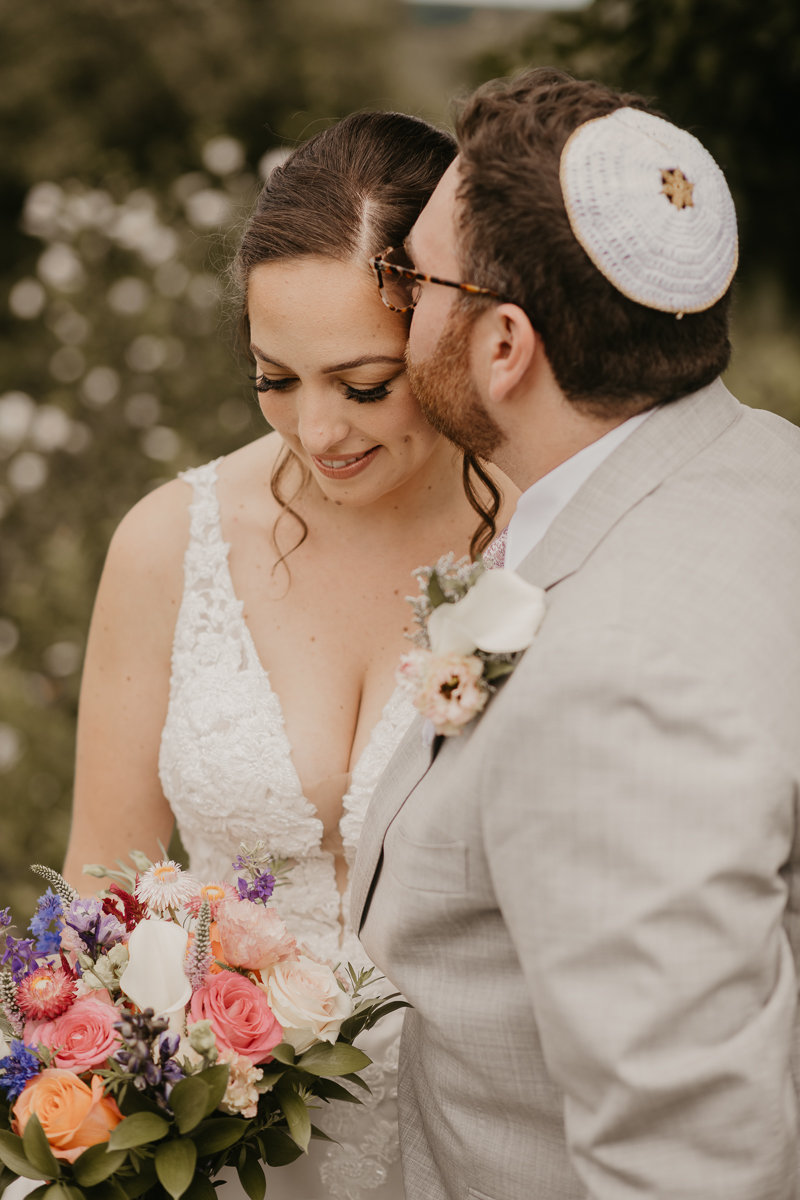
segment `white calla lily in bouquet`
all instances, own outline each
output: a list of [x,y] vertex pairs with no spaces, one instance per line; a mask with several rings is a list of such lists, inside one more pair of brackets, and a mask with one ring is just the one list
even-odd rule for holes
[[455,562],[452,553],[441,558],[436,565],[415,570],[421,595],[409,598],[419,629],[412,639],[417,647],[401,657],[397,678],[426,720],[422,737],[429,743],[436,735],[455,736],[484,708],[494,688],[494,681],[513,671],[522,652],[531,645],[546,612],[545,592],[509,570],[486,570],[481,560],[474,562],[467,558]]
[[373,973],[337,970],[301,951],[270,900],[284,864],[272,864],[260,843],[236,858],[237,887],[223,881],[202,885],[170,860],[153,864],[138,852],[130,853],[138,872],[89,866],[86,872],[113,879],[109,892],[82,899],[55,870],[33,867],[49,884],[30,926],[30,938],[12,936],[9,910],[1,911],[0,1038],[0,1190],[18,1176],[41,1183],[29,1194],[37,1200],[214,1200],[213,1178],[226,1166],[234,1165],[249,1200],[264,1200],[264,1167],[285,1165],[307,1150],[311,1137],[326,1138],[311,1122],[311,1106],[356,1098],[346,1085],[366,1086],[357,1074],[371,1062],[352,1042],[359,1033],[405,1002],[394,997],[367,998],[363,992]]

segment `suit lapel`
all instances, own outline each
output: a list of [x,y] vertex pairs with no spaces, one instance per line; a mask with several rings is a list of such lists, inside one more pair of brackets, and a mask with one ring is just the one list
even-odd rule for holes
[[433,746],[423,744],[422,735],[423,720],[421,716],[413,721],[378,784],[371,800],[358,845],[356,867],[352,873],[350,905],[350,920],[352,928],[359,932],[370,889],[381,858],[383,841],[388,827],[420,780],[429,769],[437,751],[440,738],[436,739]]
[[[599,543],[623,516],[671,475],[720,436],[740,416],[741,408],[719,379],[703,390],[658,409],[594,472],[552,524],[548,532],[518,568],[519,575],[546,590],[578,570]],[[432,748],[422,745],[422,717],[413,722],[382,777],[371,801],[358,847],[357,864],[352,876],[350,911],[352,927],[359,932],[379,864],[386,831],[412,791],[430,768],[443,739],[437,738]]]
[[527,581],[548,589],[578,570],[601,541],[627,512],[658,488],[663,481],[713,442],[740,416],[742,407],[718,379],[705,389],[660,408],[597,468],[551,525],[544,538],[536,545],[516,571]]

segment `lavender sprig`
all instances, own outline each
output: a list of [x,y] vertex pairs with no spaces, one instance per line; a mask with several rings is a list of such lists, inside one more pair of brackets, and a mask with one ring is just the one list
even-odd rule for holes
[[18,983],[31,968],[36,966],[37,960],[37,953],[35,945],[32,939],[17,939],[7,934],[6,939],[6,947],[1,961],[4,966],[10,965],[10,972],[14,983]]
[[184,1077],[184,1072],[174,1057],[180,1042],[179,1034],[169,1032],[169,1020],[155,1016],[153,1010],[149,1008],[140,1013],[127,1015],[113,1026],[121,1035],[122,1046],[112,1057],[113,1062],[122,1068],[123,1078],[131,1082],[138,1091],[148,1090],[162,1107],[167,1107],[168,1098],[173,1086]]

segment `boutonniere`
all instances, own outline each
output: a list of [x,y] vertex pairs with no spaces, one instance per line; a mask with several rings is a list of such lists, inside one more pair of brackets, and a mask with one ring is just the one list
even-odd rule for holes
[[511,570],[486,570],[481,559],[474,563],[466,557],[456,562],[452,553],[441,558],[435,566],[418,568],[415,572],[421,595],[409,598],[419,630],[411,637],[417,647],[401,657],[397,678],[426,720],[422,739],[429,745],[436,735],[457,736],[471,719],[481,712],[495,688],[492,682],[514,671],[523,651],[531,644],[546,611],[544,590],[528,583]]

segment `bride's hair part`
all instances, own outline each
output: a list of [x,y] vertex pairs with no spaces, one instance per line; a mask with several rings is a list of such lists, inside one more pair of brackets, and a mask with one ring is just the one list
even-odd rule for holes
[[[400,247],[457,151],[452,135],[414,117],[392,112],[358,112],[309,139],[272,170],[246,226],[232,268],[240,305],[239,336],[242,349],[252,360],[246,288],[252,271],[261,264],[312,256],[363,264],[390,246]],[[308,482],[309,472],[287,447],[277,458],[271,477],[271,491],[283,511],[272,533],[275,546],[277,526],[284,515],[292,515],[302,528],[299,541],[278,559],[276,566],[304,541],[309,529],[291,502]],[[465,494],[482,519],[472,543],[485,546],[493,535],[499,503],[496,488],[476,460],[464,458]],[[301,480],[289,499],[282,490],[288,474]],[[482,488],[487,489],[492,502],[483,504]],[[474,473],[482,487],[477,489],[470,473]]]

